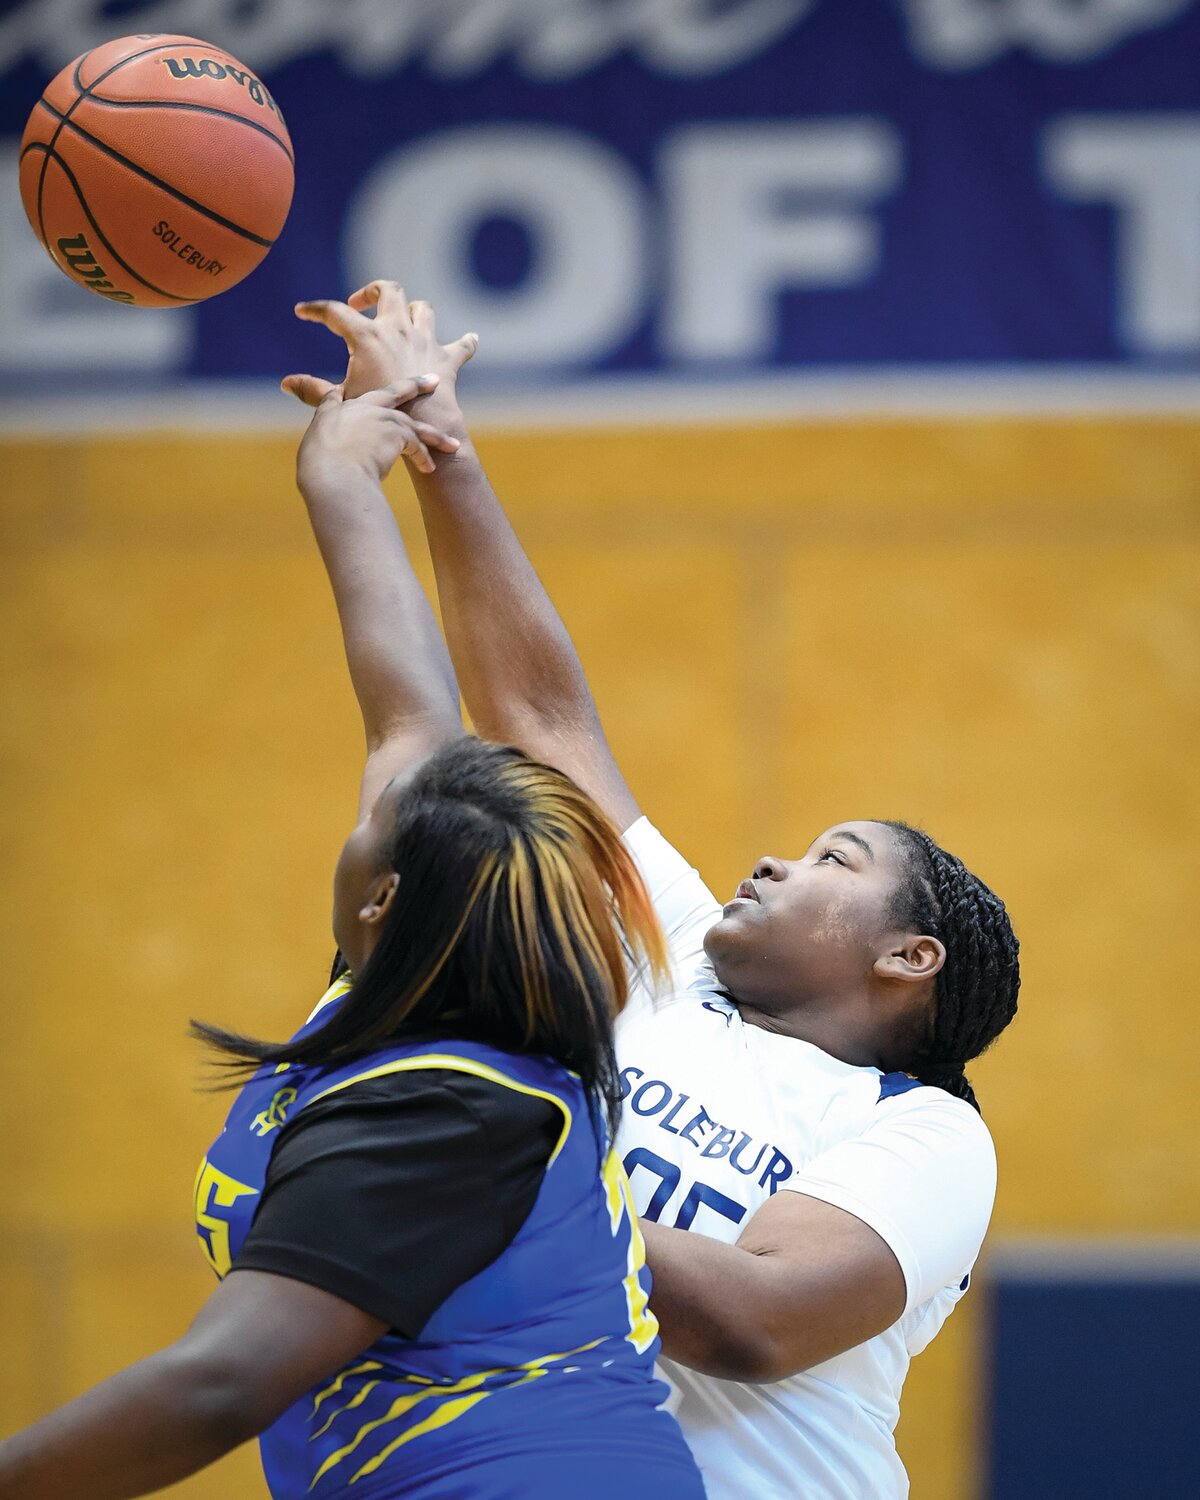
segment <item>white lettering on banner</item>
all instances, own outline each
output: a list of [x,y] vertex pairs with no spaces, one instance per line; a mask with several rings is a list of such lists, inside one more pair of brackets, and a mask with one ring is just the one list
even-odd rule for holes
[[[595,360],[615,349],[633,333],[653,292],[647,196],[638,177],[618,154],[575,132],[555,127],[496,127],[447,131],[390,156],[372,172],[351,206],[346,225],[345,257],[351,282],[389,274],[438,307],[448,326],[485,330],[490,364],[516,366],[572,365]],[[901,173],[901,146],[890,125],[864,121],[690,127],[674,134],[661,156],[663,261],[669,274],[661,335],[666,352],[684,360],[751,360],[773,352],[778,294],[787,289],[852,285],[872,275],[879,263],[879,231],[863,207],[896,189]],[[513,288],[485,287],[472,270],[470,252],[475,232],[490,216],[514,219],[528,232],[534,248],[532,272]]]
[[1190,354],[1200,351],[1200,114],[1182,114],[1173,116],[1080,116],[1061,119],[1049,127],[1044,140],[1046,172],[1054,187],[1072,200],[1109,203],[1116,211],[1118,326],[1125,343],[1135,352],[1154,354]]
[[906,0],[911,46],[918,58],[931,66],[953,70],[977,69],[1000,59],[1013,50],[1024,49],[1043,61],[1060,64],[1081,64],[1103,55],[1131,36],[1166,25],[1193,7],[1197,0]]
[[18,175],[19,144],[14,141],[0,144],[0,264],[4,269],[5,295],[0,300],[0,371],[22,374],[53,372],[69,374],[118,369],[164,372],[180,368],[190,352],[194,329],[194,315],[190,309],[175,309],[156,315],[117,305],[87,293],[64,277],[31,231],[21,204]]
[[[584,75],[625,52],[667,77],[715,77],[762,54],[829,0],[336,0],[156,0],[114,18],[104,0],[22,0],[0,22],[0,75],[28,56],[54,72],[72,57],[110,39],[123,22],[128,29],[205,35],[264,72],[310,53],[331,49],[344,69],[359,76],[386,75],[418,62],[443,77],[470,77],[507,58],[528,78],[556,81]],[[1133,35],[1171,23],[1199,0],[902,0],[914,55],[932,68],[961,70],[985,66],[1020,48],[1047,63],[1067,65],[1091,61]]]
[[[618,154],[575,132],[551,127],[493,127],[449,131],[387,157],[369,176],[351,208],[346,224],[345,257],[352,283],[383,275],[402,280],[413,295],[432,301],[447,327],[485,330],[490,361],[512,365],[578,364],[603,356],[629,337],[641,316],[647,292],[644,191],[637,176]],[[475,232],[492,215],[514,219],[528,231],[534,248],[532,273],[517,287],[499,289],[484,286],[472,272],[469,253]]]
[[555,81],[581,76],[627,50],[665,76],[717,76],[762,53],[809,12],[817,0],[737,0],[731,5],[714,0],[626,0],[614,5],[611,0],[486,0],[486,4],[465,6],[453,26],[440,26],[427,49],[427,65],[442,76],[462,76],[481,72],[499,57],[511,53],[518,69],[531,78]]
[[[531,78],[556,80],[580,76],[626,52],[668,76],[716,76],[764,52],[808,14],[819,0],[337,0],[262,0],[248,7],[243,0],[159,0],[123,17],[129,29],[205,35],[265,73],[297,57],[329,48],[346,70],[361,76],[389,74],[418,61],[440,76],[459,77],[480,73],[505,57]],[[55,70],[75,55],[110,39],[117,25],[101,0],[28,0],[0,23],[0,74],[28,54]]]
[[896,190],[902,176],[902,148],[896,132],[884,122],[862,121],[700,126],[678,132],[664,147],[662,158],[672,263],[662,342],[670,353],[686,359],[754,360],[771,355],[776,337],[778,294],[789,289],[854,285],[875,274],[881,259],[878,223],[862,209]]

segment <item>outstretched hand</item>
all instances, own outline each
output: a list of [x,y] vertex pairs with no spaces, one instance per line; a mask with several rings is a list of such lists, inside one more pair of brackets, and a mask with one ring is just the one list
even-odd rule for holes
[[[355,467],[380,482],[402,454],[421,472],[430,473],[436,468],[431,449],[453,454],[460,445],[458,439],[400,409],[412,401],[437,389],[439,377],[433,373],[403,379],[356,397],[349,397],[341,386],[320,382],[325,388],[298,452],[298,477],[301,489],[328,476],[330,468]],[[298,381],[315,381],[315,377],[291,377]]]
[[[350,355],[342,388],[349,399],[429,371],[439,377],[438,389],[422,402],[422,417],[450,431],[462,426],[456,398],[457,373],[478,349],[478,336],[470,332],[446,346],[437,341],[434,312],[427,302],[408,302],[404,289],[394,282],[377,279],[354,293],[347,302],[320,300],[297,304],[296,313],[301,319],[321,323],[344,340]],[[334,389],[333,383],[310,375],[286,376],[281,388],[314,407]]]

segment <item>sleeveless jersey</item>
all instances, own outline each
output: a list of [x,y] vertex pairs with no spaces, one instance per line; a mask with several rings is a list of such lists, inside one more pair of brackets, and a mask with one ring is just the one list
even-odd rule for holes
[[[625,1175],[577,1077],[547,1058],[510,1054],[481,1044],[451,1039],[396,1044],[332,1071],[291,1065],[263,1068],[245,1085],[199,1171],[195,1189],[196,1223],[205,1254],[219,1277],[228,1273],[255,1215],[280,1127],[307,1105],[358,1082],[401,1071],[441,1069],[468,1073],[550,1101],[563,1120],[537,1199],[523,1227],[496,1261],[452,1292],[413,1341],[391,1332],[287,1410],[260,1438],[266,1480],[276,1500],[302,1496],[435,1497],[463,1494],[464,1474],[481,1473],[466,1485],[471,1495],[554,1494],[545,1476],[557,1463],[580,1464],[579,1495],[593,1493],[583,1477],[590,1462],[608,1463],[623,1452],[674,1494],[701,1497],[699,1478],[674,1421],[659,1409],[668,1392],[653,1376],[658,1324],[648,1309],[649,1274]],[[350,987],[341,980],[299,1034],[325,1023],[325,1003],[338,1003]],[[506,1482],[489,1489],[486,1476],[503,1473]]]

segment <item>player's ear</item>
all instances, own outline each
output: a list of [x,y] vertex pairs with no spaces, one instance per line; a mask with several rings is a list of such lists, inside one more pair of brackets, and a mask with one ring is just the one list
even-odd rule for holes
[[394,899],[400,878],[397,872],[389,872],[376,878],[372,883],[367,893],[366,900],[359,912],[359,920],[368,927],[378,927],[385,918]]
[[946,949],[939,939],[927,934],[904,933],[897,936],[884,953],[878,956],[873,965],[873,972],[878,978],[909,984],[933,980],[945,965]]

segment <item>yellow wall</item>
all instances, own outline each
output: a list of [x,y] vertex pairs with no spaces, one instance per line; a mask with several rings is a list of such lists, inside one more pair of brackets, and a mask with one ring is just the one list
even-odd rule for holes
[[[994,1234],[1200,1230],[1195,1044],[1200,1015],[1191,949],[1200,878],[1200,571],[1197,566],[1200,426],[1180,419],[1094,422],[912,422],[727,430],[492,435],[482,443],[496,482],[577,637],[632,784],[663,828],[727,891],[761,851],[795,852],[832,820],[883,815],[920,820],[1006,895],[1024,941],[1025,992],[1020,1022],[975,1076],[1002,1161]],[[331,606],[292,483],[289,439],[193,437],[0,445],[0,762],[5,1045],[0,1103],[0,1430],[8,1430],[181,1331],[209,1284],[188,1223],[190,1178],[226,1102],[196,1091],[199,1058],[182,1034],[190,1014],[282,1036],[319,992],[328,959],[329,872],[354,808],[360,743]],[[971,1492],[977,1313],[970,1298],[912,1375],[900,1438],[920,1500],[964,1500]],[[250,1451],[181,1488],[191,1500],[263,1494]]]

